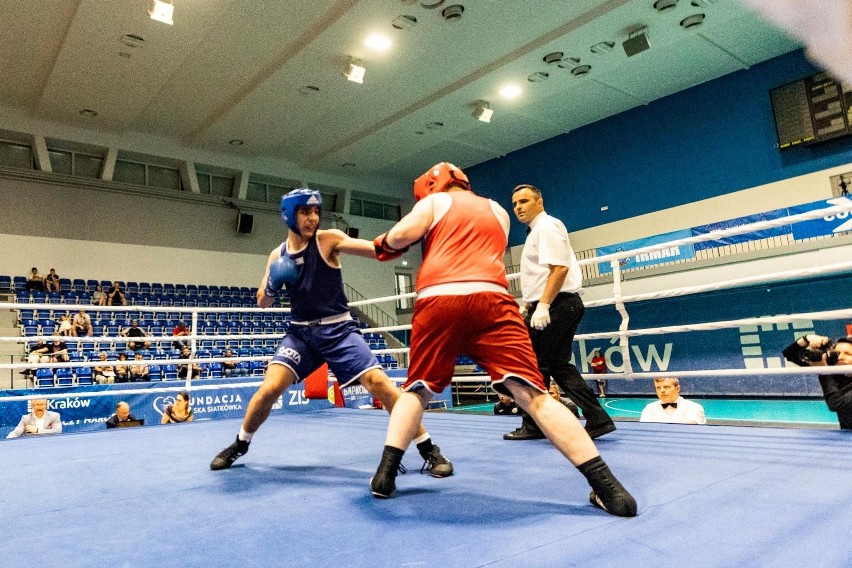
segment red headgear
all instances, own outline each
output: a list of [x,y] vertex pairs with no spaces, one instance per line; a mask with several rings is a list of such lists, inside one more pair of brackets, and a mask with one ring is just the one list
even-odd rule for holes
[[415,180],[414,185],[414,195],[416,202],[430,194],[447,191],[448,186],[455,183],[464,187],[465,189],[470,190],[470,184],[468,179],[464,172],[456,166],[448,162],[442,162],[433,166],[425,173]]

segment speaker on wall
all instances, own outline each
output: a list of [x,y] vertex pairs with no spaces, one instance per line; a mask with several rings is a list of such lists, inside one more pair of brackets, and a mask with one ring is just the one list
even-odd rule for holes
[[627,56],[630,57],[647,50],[650,48],[648,37],[644,31],[636,34],[623,42],[623,47]]
[[243,234],[251,234],[253,229],[253,215],[240,212],[238,215],[236,232]]
[[346,231],[347,235],[352,238],[358,238],[359,236],[359,230],[358,228],[348,227]]

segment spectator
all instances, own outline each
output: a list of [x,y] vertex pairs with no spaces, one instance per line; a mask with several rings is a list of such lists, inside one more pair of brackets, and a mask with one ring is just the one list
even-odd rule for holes
[[558,385],[554,382],[551,382],[549,389],[549,393],[552,398],[566,407],[578,418],[580,417],[577,405],[568,397],[563,397]]
[[[810,334],[798,339],[783,351],[784,358],[800,366],[817,366],[852,365],[852,336],[841,337],[834,341],[830,341],[828,337]],[[852,430],[852,374],[840,375],[827,375],[819,375],[819,380],[828,409],[838,414],[840,428],[846,430]]]
[[142,354],[136,353],[134,358],[135,364],[130,367],[130,380],[133,382],[144,382],[150,380],[149,369],[148,365],[143,362]]
[[28,277],[25,286],[26,290],[31,292],[34,291],[45,291],[44,282],[43,277],[39,275],[36,267],[31,267],[31,273]]
[[[138,326],[138,320],[135,319],[131,321],[131,326],[120,332],[120,335],[126,337],[146,337],[149,335],[143,329]],[[129,341],[127,345],[128,349],[135,351],[142,349],[149,349],[151,344],[150,341],[140,342],[142,341]]]
[[52,345],[50,348],[50,362],[55,363],[68,362],[70,359],[67,344],[58,339],[53,341]]
[[[30,363],[50,363],[51,346],[40,340],[30,346],[29,353],[26,360]],[[26,376],[30,376],[34,374],[34,369],[26,369],[20,373]]]
[[62,315],[58,321],[58,328],[57,335],[64,336],[71,336],[75,335],[75,331],[73,328],[70,314],[66,313],[67,314]]
[[99,353],[99,360],[102,365],[94,367],[95,381],[99,384],[113,384],[115,381],[115,371],[112,365],[107,365],[107,353],[103,351]]
[[[173,328],[173,336],[178,337],[187,336],[192,335],[190,331],[183,321],[179,321],[177,325]],[[180,339],[172,341],[173,348],[181,350],[190,346],[189,340],[181,340]]]
[[193,362],[190,362],[191,356],[190,347],[183,347],[181,357],[182,360],[187,360],[187,363],[178,365],[178,378],[186,379],[189,371],[191,368],[190,379],[199,378],[202,368]]
[[117,365],[114,367],[115,377],[115,383],[124,383],[129,382],[130,378],[129,370],[127,364],[126,365],[127,358],[125,353],[120,353],[118,357],[119,362],[126,362],[122,365]]
[[106,427],[109,429],[118,427],[119,422],[128,422],[138,420],[130,411],[129,403],[121,401],[116,404],[116,411],[106,422]]
[[126,299],[124,294],[121,290],[119,282],[114,282],[112,287],[107,293],[107,305],[116,306],[126,306]]
[[[594,349],[590,363],[593,374],[605,374],[607,371],[606,359],[601,354],[600,349]],[[602,378],[596,379],[599,392],[599,398],[606,398],[606,386],[607,381]]]
[[517,415],[523,412],[511,398],[503,394],[498,393],[499,400],[494,406],[494,415]]
[[92,294],[92,301],[91,299],[93,305],[103,306],[107,305],[107,297],[105,293],[99,284],[95,289]]
[[90,316],[81,308],[72,321],[73,331],[73,335],[80,336],[93,336],[93,330]]
[[48,275],[44,278],[44,288],[46,292],[59,292],[60,290],[59,277],[56,273],[55,269],[51,268]]
[[25,435],[38,435],[57,434],[62,432],[62,426],[61,417],[58,413],[47,410],[47,399],[34,399],[31,404],[33,411],[29,414],[23,415],[18,425],[7,436],[7,438],[15,438]]
[[688,424],[706,424],[706,420],[703,407],[699,404],[685,399],[680,396],[681,389],[678,379],[673,377],[654,378],[656,394],[659,400],[648,404],[643,410],[640,416],[640,422],[654,422]]
[[189,422],[193,421],[193,412],[190,403],[189,393],[185,391],[181,391],[176,395],[174,403],[167,406],[162,417],[161,424]]
[[[238,364],[236,360],[231,359],[225,360],[222,364],[222,371],[223,377],[230,377],[238,375]],[[226,349],[223,357],[233,357],[231,349]]]

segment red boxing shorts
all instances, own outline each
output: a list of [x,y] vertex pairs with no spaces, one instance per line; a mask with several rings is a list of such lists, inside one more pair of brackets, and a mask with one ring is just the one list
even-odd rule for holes
[[509,376],[546,393],[526,326],[519,312],[518,305],[511,295],[492,291],[465,295],[433,296],[416,300],[412,322],[408,379],[403,387],[407,392],[425,388],[434,393],[442,392],[451,382],[458,354],[466,354],[487,371],[495,389],[506,394],[511,394],[502,384]]

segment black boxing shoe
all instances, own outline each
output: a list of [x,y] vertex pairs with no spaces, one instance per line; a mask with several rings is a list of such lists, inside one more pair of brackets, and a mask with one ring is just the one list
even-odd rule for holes
[[577,467],[586,478],[592,488],[589,499],[592,504],[613,515],[624,517],[634,517],[637,513],[637,503],[633,497],[612,473],[605,462],[599,456]]
[[543,439],[546,437],[541,430],[527,428],[522,426],[513,431],[503,435],[503,440],[532,440]]
[[374,476],[370,479],[371,491],[372,495],[377,498],[389,498],[395,490],[395,479],[400,466],[402,457],[404,454],[403,450],[386,445],[384,449],[381,461]]
[[432,477],[441,478],[447,477],[453,475],[453,465],[451,461],[442,455],[438,446],[434,445],[425,455],[421,454],[424,459],[424,463],[421,469],[421,473],[428,472]]
[[237,459],[247,453],[250,443],[237,438],[235,442],[220,452],[212,461],[210,465],[210,470],[220,470],[230,468]]

